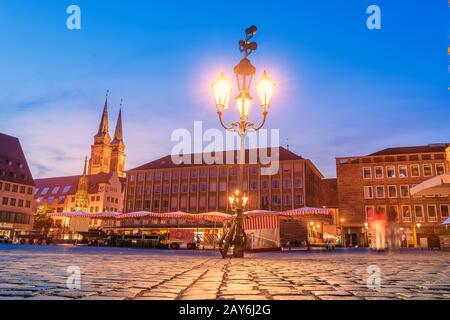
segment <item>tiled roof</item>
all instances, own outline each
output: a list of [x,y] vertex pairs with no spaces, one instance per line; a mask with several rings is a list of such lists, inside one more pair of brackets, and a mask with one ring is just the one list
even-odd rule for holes
[[433,144],[421,146],[399,147],[383,149],[383,150],[370,154],[369,156],[393,155],[398,154],[405,154],[422,153],[445,152],[445,149],[450,145],[447,143],[444,143],[440,144]]
[[8,181],[27,185],[34,186],[34,182],[25,156],[22,149],[20,142],[18,138],[7,135],[0,133],[0,180],[4,180]]
[[[164,157],[127,171],[145,170],[154,169],[163,169],[181,167],[185,167],[204,166],[209,164],[205,163],[202,154],[198,153],[199,154],[194,154],[184,155],[185,158],[190,156],[191,164],[177,164],[172,161],[172,156],[170,155]],[[279,161],[288,160],[298,160],[303,159],[302,157],[280,146],[279,151]],[[214,155],[220,158],[218,159],[223,159],[223,163],[226,163],[226,154],[234,154],[234,163],[238,163],[238,151],[234,151],[218,152]],[[270,158],[271,153],[271,149],[263,148],[260,151],[263,151],[263,155],[267,154]],[[246,153],[246,163],[248,163],[249,155],[249,151],[247,148]],[[259,152],[257,154],[257,162],[260,163]],[[197,158],[199,164],[194,163]],[[253,149],[250,151],[255,151],[258,149]]]
[[[61,196],[72,195],[76,194],[79,178],[80,180],[81,174],[76,176],[69,176],[49,178],[39,179],[35,180],[37,191],[35,198],[47,198],[51,196],[56,198]],[[99,184],[102,183],[108,183],[113,173],[100,173],[93,175],[88,175],[89,186],[88,193],[94,193],[98,192]],[[43,195],[42,193],[45,188],[48,188],[47,192]]]

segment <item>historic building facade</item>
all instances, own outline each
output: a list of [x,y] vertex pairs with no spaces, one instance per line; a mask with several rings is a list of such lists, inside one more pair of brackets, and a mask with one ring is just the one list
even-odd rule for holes
[[31,230],[33,221],[34,203],[33,198],[35,184],[25,156],[22,149],[18,138],[13,137],[0,133],[0,235],[5,235],[11,238],[16,231]]
[[36,185],[35,198],[38,204],[49,208],[54,212],[70,212],[77,211],[97,213],[98,212],[123,212],[124,186],[125,147],[122,129],[122,115],[120,110],[119,113],[114,136],[112,140],[109,134],[108,105],[108,101],[106,98],[98,130],[94,138],[94,142],[91,148],[91,155],[89,161],[85,160],[83,173],[82,175],[47,178],[35,180]]
[[[216,211],[225,212],[230,212],[230,208],[228,198],[231,192],[237,189],[238,177],[237,152],[232,152],[231,158],[235,159],[234,164],[206,164],[201,154],[190,155],[186,156],[192,159],[191,163],[200,164],[174,164],[171,156],[167,156],[134,169],[127,171],[125,211],[130,212],[137,211],[168,212],[181,211],[195,213]],[[305,206],[319,207],[321,202],[320,185],[323,176],[310,160],[303,158],[280,146],[278,171],[272,175],[262,175],[262,167],[259,157],[254,164],[249,164],[249,150],[246,151],[246,164],[244,168],[244,191],[249,197],[248,210],[264,209],[269,210],[284,210],[298,208]],[[214,155],[217,159],[225,159],[231,152],[219,152]]]
[[449,217],[450,203],[448,196],[425,197],[412,197],[409,190],[416,185],[434,176],[443,174],[450,169],[450,148],[448,144],[436,144],[426,146],[390,148],[365,156],[342,157],[336,159],[337,173],[337,186],[339,211],[343,229],[347,236],[347,241],[353,244],[363,244],[365,236],[365,225],[371,212],[385,214],[390,221],[395,222],[397,227],[404,232],[411,238],[413,231],[420,233],[430,233],[439,228],[443,220]]

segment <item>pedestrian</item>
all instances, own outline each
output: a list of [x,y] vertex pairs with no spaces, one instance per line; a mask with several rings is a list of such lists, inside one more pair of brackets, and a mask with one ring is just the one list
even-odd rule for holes
[[288,247],[288,250],[291,251],[291,243],[289,239],[286,243],[286,247]]

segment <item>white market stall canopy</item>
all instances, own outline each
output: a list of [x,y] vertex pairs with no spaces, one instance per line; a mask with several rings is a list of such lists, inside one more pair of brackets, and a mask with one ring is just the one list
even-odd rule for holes
[[93,219],[116,219],[120,220],[131,219],[142,219],[146,218],[151,219],[175,219],[194,220],[199,221],[222,222],[226,219],[232,217],[228,214],[218,212],[214,212],[199,214],[191,214],[184,212],[158,213],[151,212],[147,211],[139,211],[141,212],[121,213],[112,212],[96,213],[74,212],[48,213],[47,216],[52,217],[56,217],[75,218],[79,217]]
[[[141,212],[121,213],[112,212],[96,213],[75,212],[49,213],[48,216],[53,217],[59,217],[74,218],[79,217],[93,219],[116,219],[120,220],[129,219],[177,219],[214,222],[221,222],[234,219],[234,215],[218,212],[213,212],[196,214],[192,214],[184,212],[157,213],[146,211],[139,211]],[[333,211],[329,209],[313,208],[306,207],[297,209],[285,211],[266,211],[262,210],[252,211],[244,213],[245,218],[244,223],[246,229],[271,229],[279,227],[279,217],[288,217],[293,218],[306,216],[331,217]]]
[[446,173],[446,174],[434,177],[419,184],[411,189],[410,192],[412,196],[433,196],[446,195],[450,195],[450,173]]
[[450,217],[446,219],[443,223],[443,225],[450,225]]

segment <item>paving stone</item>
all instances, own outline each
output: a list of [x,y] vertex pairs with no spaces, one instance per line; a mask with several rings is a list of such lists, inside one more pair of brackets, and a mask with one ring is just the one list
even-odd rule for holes
[[[12,251],[0,246],[0,300],[19,299],[72,299],[107,300],[111,299],[162,300],[182,299],[191,300],[235,299],[239,300],[260,299],[304,300],[309,299],[335,300],[354,299],[380,300],[387,299],[450,299],[450,254],[443,252],[430,252],[404,251],[387,255],[362,252],[347,253],[337,250],[332,253],[306,253],[301,252],[249,254],[245,259],[221,259],[218,253],[213,251],[175,252],[156,250],[132,250],[120,248],[68,247],[54,246],[45,251],[31,250],[24,247],[15,247]],[[67,275],[66,270],[69,265],[78,265],[81,270],[81,290],[68,290],[66,286]],[[376,290],[368,290],[366,283],[368,275],[366,271],[369,265],[380,266],[382,287]]]

